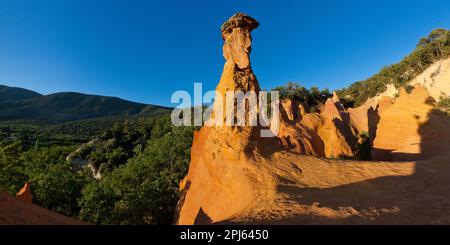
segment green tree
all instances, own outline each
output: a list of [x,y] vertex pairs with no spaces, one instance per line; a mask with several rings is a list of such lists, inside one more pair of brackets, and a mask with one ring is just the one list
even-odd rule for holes
[[283,86],[279,86],[273,89],[274,90],[279,91],[280,99],[287,99],[296,100],[305,104],[311,107],[317,106],[318,104],[323,103],[332,96],[330,92],[327,88],[321,90],[317,87],[313,86],[309,90],[302,86],[298,83],[293,82],[289,82]]

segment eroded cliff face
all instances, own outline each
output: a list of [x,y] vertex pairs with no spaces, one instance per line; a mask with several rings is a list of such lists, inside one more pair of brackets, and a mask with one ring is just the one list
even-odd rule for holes
[[[284,150],[292,151],[301,154],[325,157],[325,145],[318,133],[318,129],[322,126],[322,120],[318,114],[302,113],[300,109],[295,105],[292,109],[292,104],[297,104],[295,103],[285,101],[280,108],[280,126],[278,134],[279,142]],[[317,116],[316,118],[317,127],[313,128],[301,123],[304,117],[308,118],[312,116]]]
[[381,112],[379,122],[377,126],[375,139],[373,143],[372,158],[376,160],[415,160],[432,157],[442,154],[443,146],[450,140],[448,126],[450,126],[442,113],[435,109],[435,100],[430,94],[425,87],[417,84],[409,95],[403,88],[400,89],[399,96],[395,101],[394,104]]
[[[355,108],[348,108],[348,113],[349,111],[352,126],[359,132],[368,132],[373,130],[373,124],[378,122],[382,111],[390,107],[399,95],[401,93],[405,92],[398,89],[392,84],[387,84],[385,91],[372,98],[369,98],[362,106]],[[437,102],[439,102],[442,95],[446,96],[450,96],[450,58],[446,58],[438,61],[433,64],[424,71],[409,82],[407,84],[415,88],[418,84],[428,92],[428,96],[432,98]],[[376,134],[372,133],[373,138],[372,141],[374,140]],[[412,102],[409,106],[415,106]]]
[[414,86],[418,84],[426,88],[431,96],[438,102],[443,92],[446,96],[450,96],[450,58],[446,58],[448,59],[443,59],[437,62],[432,65],[419,75],[410,82],[409,85]]
[[353,157],[355,153],[356,139],[357,133],[352,127],[350,123],[350,116],[343,106],[335,93],[332,98],[327,100],[320,113],[307,113],[304,105],[298,102],[287,100],[282,103],[280,115],[280,129],[278,135],[283,148],[300,154],[324,157],[332,158],[347,157]]

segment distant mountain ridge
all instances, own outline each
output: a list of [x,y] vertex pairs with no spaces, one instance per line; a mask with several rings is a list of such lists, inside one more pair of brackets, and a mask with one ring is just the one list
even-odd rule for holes
[[38,120],[42,121],[49,120],[57,122],[61,122],[104,117],[123,116],[148,116],[160,114],[170,111],[170,108],[161,106],[140,103],[128,101],[120,98],[107,96],[93,95],[71,92],[65,92],[43,95],[33,91],[21,88],[11,87],[0,85],[0,120]]
[[5,85],[0,85],[0,102],[4,102],[11,101],[17,102],[22,100],[29,99],[34,97],[38,97],[43,96],[43,95],[33,91],[21,88],[4,86]]

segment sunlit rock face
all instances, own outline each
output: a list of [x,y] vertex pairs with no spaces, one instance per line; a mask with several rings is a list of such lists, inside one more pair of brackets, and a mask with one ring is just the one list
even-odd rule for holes
[[408,85],[414,86],[418,84],[426,88],[431,96],[437,101],[439,101],[442,94],[443,95],[450,96],[450,58],[446,58],[436,62],[419,75],[412,80]]
[[376,136],[373,143],[372,158],[375,160],[414,160],[427,158],[440,153],[439,149],[443,147],[445,140],[448,135],[448,125],[444,126],[446,121],[435,109],[435,100],[430,94],[425,87],[417,85],[409,95],[404,89],[400,89],[399,96],[393,104],[381,110],[379,122],[376,131]]
[[216,88],[216,93],[224,99],[221,102],[216,100],[214,107],[214,111],[213,115],[218,117],[223,116],[222,120],[225,125],[225,118],[228,112],[236,109],[234,104],[228,109],[226,105],[226,93],[230,91],[235,92],[241,92],[245,93],[251,91],[257,93],[260,91],[260,87],[256,77],[251,68],[250,58],[252,39],[251,32],[260,25],[256,20],[247,15],[240,13],[234,15],[222,25],[221,29],[224,42],[223,49],[223,55],[226,61],[223,70],[221,78]]
[[322,109],[321,113],[306,113],[304,108],[301,104],[293,106],[294,101],[285,101],[282,103],[279,134],[278,135],[284,148],[297,153],[308,155],[332,158],[347,157],[354,157],[354,147],[356,143],[356,131],[351,127],[349,114],[344,108],[335,92],[332,98],[328,99]]

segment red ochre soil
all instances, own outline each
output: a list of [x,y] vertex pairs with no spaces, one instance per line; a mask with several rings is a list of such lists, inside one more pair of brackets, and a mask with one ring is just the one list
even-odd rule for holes
[[0,224],[28,225],[85,225],[90,224],[82,221],[81,221],[56,213],[49,210],[33,204],[28,203],[20,199],[3,192],[0,192]]

